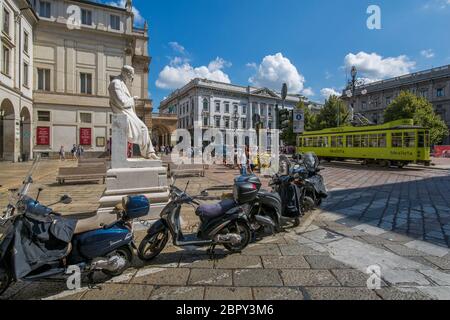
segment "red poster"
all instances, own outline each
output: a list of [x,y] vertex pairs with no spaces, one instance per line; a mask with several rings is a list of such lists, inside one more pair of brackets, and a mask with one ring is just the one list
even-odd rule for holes
[[80,128],[80,145],[85,146],[91,146],[92,144],[92,129],[90,128]]
[[50,127],[37,127],[36,140],[36,144],[40,146],[46,146],[50,145]]

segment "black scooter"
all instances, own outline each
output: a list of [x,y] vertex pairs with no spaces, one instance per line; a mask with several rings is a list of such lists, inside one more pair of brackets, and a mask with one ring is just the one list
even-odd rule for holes
[[[166,245],[170,234],[173,240],[173,244],[180,247],[189,246],[210,246],[209,253],[213,256],[215,247],[222,244],[226,249],[232,253],[237,253],[242,251],[249,243],[251,239],[251,232],[245,211],[235,199],[224,200],[214,205],[201,205],[195,199],[209,196],[205,190],[200,196],[192,197],[186,193],[187,185],[184,192],[172,184],[170,188],[170,201],[161,212],[161,219],[155,222],[150,228],[147,235],[140,244],[138,250],[138,254],[141,260],[146,261],[150,261],[159,255]],[[180,214],[183,205],[191,205],[197,207],[196,214],[200,219],[201,223],[198,230],[197,234],[184,235],[181,229]]]

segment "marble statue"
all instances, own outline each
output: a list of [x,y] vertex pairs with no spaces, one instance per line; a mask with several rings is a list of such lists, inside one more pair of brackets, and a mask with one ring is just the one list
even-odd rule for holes
[[131,87],[134,77],[134,69],[130,66],[124,66],[120,75],[112,80],[108,88],[110,96],[110,103],[113,113],[126,115],[128,124],[127,134],[128,142],[139,145],[141,156],[147,159],[160,160],[156,155],[149,133],[149,130],[142,120],[140,120],[135,111],[135,100],[139,97],[132,97],[128,88],[127,85]]

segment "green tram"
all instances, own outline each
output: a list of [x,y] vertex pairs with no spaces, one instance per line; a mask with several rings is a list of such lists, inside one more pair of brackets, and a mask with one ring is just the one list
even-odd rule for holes
[[320,159],[340,161],[348,159],[360,160],[367,164],[378,164],[382,166],[397,166],[401,168],[412,163],[430,165],[430,135],[429,130],[421,127],[415,126],[413,120],[399,120],[392,122],[379,125],[356,127],[341,127],[312,132],[307,132],[299,136],[297,143],[299,153],[310,152],[314,152]]

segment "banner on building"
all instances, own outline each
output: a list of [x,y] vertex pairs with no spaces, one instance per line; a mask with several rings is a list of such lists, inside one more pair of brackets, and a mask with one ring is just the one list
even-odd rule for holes
[[50,144],[50,127],[37,127],[36,138],[36,144],[39,146],[49,146]]
[[304,111],[302,110],[294,110],[293,115],[293,127],[294,133],[299,134],[304,132],[305,130],[305,126]]
[[80,145],[85,146],[91,146],[92,144],[92,129],[90,128],[80,128]]

